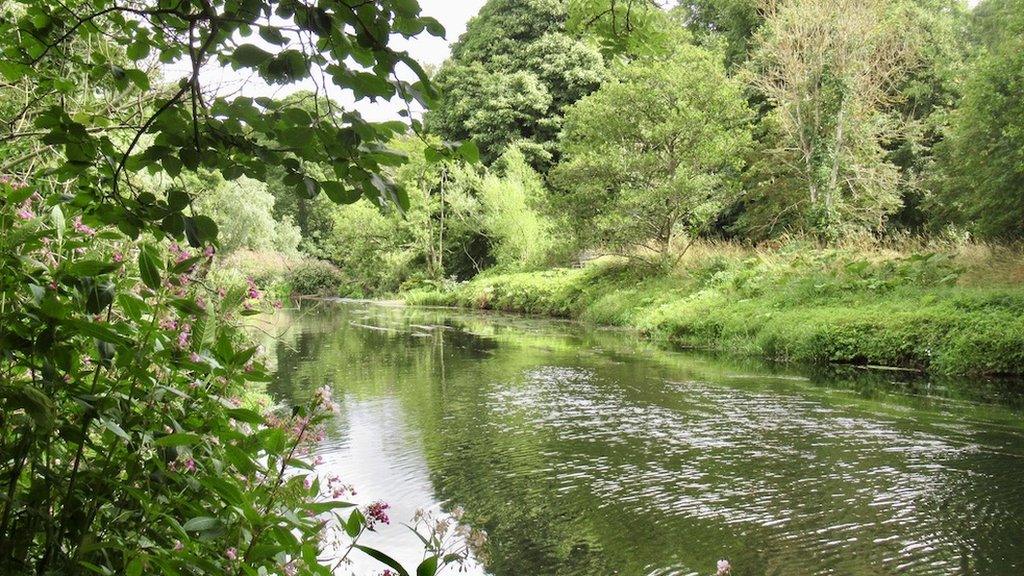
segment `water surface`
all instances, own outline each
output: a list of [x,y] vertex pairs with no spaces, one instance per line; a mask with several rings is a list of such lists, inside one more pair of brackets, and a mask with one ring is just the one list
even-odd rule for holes
[[[1024,574],[1024,418],[1010,383],[899,381],[896,374],[814,374],[747,361],[660,350],[628,334],[563,322],[468,312],[344,303],[288,313],[277,320],[284,337],[276,350],[279,375],[270,392],[284,400],[300,400],[324,384],[332,388],[342,408],[322,449],[323,471],[337,473],[357,487],[359,502],[389,501],[393,523],[368,540],[413,567],[421,556],[418,540],[397,523],[410,520],[416,509],[465,510],[464,523],[487,531],[489,540],[466,573],[496,575],[640,575],[711,574],[719,557],[731,560],[735,575]],[[344,573],[378,574],[384,566],[359,558]]]

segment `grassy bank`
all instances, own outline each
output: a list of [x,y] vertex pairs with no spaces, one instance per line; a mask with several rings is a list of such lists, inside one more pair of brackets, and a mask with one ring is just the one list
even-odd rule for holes
[[575,318],[602,324],[629,327],[680,346],[756,355],[779,361],[857,363],[913,368],[948,374],[1024,374],[1024,266],[1018,250],[971,245],[954,249],[929,247],[819,250],[798,244],[770,250],[721,244],[696,246],[669,271],[658,271],[608,258],[581,268],[507,274],[487,274],[446,289],[422,289],[404,294],[407,303],[461,306]]

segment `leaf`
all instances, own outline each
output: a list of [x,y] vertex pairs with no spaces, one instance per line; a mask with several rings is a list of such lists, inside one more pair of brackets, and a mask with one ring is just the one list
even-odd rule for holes
[[125,576],[141,576],[143,572],[144,565],[142,556],[135,556],[128,565],[125,570]]
[[358,536],[365,522],[365,518],[359,510],[353,510],[345,524],[345,531],[350,537],[355,538]]
[[189,519],[183,526],[183,530],[191,532],[208,531],[218,527],[220,521],[216,518],[204,516]]
[[169,209],[175,211],[180,211],[189,205],[190,201],[188,194],[179,188],[173,188],[168,192],[167,201]]
[[436,574],[438,565],[438,560],[437,556],[432,556],[427,558],[416,568],[416,576],[433,576]]
[[359,199],[361,195],[359,191],[355,189],[347,189],[341,182],[333,181],[323,181],[319,185],[331,201],[341,204],[350,204],[355,202]]
[[210,242],[216,240],[219,231],[216,223],[210,217],[203,215],[198,215],[193,218],[196,230],[201,241]]
[[51,222],[57,233],[58,241],[62,241],[65,227],[65,218],[60,205],[55,205],[51,211]]
[[257,67],[269,61],[273,58],[273,54],[265,51],[252,44],[243,44],[236,49],[233,54],[233,60],[238,64],[242,66],[253,68]]
[[112,432],[117,436],[125,440],[130,442],[132,440],[131,436],[126,433],[118,424],[110,420],[104,419],[101,422],[103,426]]
[[408,572],[396,561],[382,552],[372,548],[354,543],[354,547],[362,551],[368,555],[381,562],[398,572],[399,576],[409,576]]
[[76,261],[67,265],[66,272],[72,275],[80,277],[89,277],[103,275],[114,271],[121,267],[119,263],[108,262],[97,260],[87,259]]
[[475,142],[471,140],[466,140],[459,146],[458,151],[459,155],[467,162],[473,164],[479,163],[480,159],[480,152]]
[[169,447],[196,444],[202,441],[202,437],[196,434],[181,432],[183,433],[173,433],[154,440],[153,444],[157,446],[164,446]]
[[150,249],[143,247],[140,251],[138,259],[138,264],[141,277],[146,286],[153,290],[159,290],[161,283],[161,279],[159,269],[157,265],[155,257]]

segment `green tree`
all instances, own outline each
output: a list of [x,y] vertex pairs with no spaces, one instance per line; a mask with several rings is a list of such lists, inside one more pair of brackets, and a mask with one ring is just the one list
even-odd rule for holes
[[[959,108],[952,114],[946,145],[938,163],[944,177],[944,189],[939,199],[947,211],[971,224],[982,235],[993,238],[1024,238],[1024,96],[1024,3],[1017,0],[1012,3],[1001,2],[995,3],[1004,17],[994,35],[996,39],[971,65]],[[989,18],[990,11],[985,11],[987,25],[992,27],[996,23]]]
[[891,88],[903,81],[916,58],[915,46],[905,40],[908,18],[905,11],[884,0],[836,2],[819,0],[791,0],[778,3],[756,35],[757,47],[748,68],[751,84],[764,96],[771,107],[763,122],[765,153],[761,165],[765,185],[761,188],[763,208],[773,217],[762,226],[772,227],[784,214],[789,225],[811,230],[825,238],[833,239],[849,231],[881,228],[887,216],[900,207],[898,168],[887,160],[884,144],[897,134],[901,120],[888,112],[889,106],[900,97]]
[[734,188],[742,162],[742,156],[750,141],[749,115],[739,83],[728,78],[719,56],[705,49],[684,44],[670,60],[639,61],[617,70],[616,77],[595,93],[575,104],[567,114],[563,143],[565,158],[551,176],[560,193],[554,199],[557,210],[567,214],[576,232],[587,244],[603,246],[626,253],[667,255],[676,237],[696,237],[720,210]]
[[542,212],[548,199],[542,178],[528,164],[522,152],[516,147],[512,147],[503,154],[480,183],[477,195],[479,202],[479,227],[490,240],[491,253],[497,266],[506,271],[528,270],[549,264],[559,245],[564,245],[567,239],[558,237],[555,223]]
[[597,88],[605,75],[603,60],[597,48],[566,33],[567,11],[565,3],[557,0],[490,0],[469,23],[466,32],[453,47],[451,59],[442,66],[435,79],[443,96],[426,118],[429,129],[447,139],[474,139],[479,143],[485,164],[494,161],[513,143],[518,143],[533,165],[545,168],[554,158],[564,108]]

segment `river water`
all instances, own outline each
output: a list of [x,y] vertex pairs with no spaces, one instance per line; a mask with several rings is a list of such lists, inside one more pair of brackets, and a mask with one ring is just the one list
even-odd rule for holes
[[[718,559],[729,559],[735,575],[1024,575],[1024,411],[1011,383],[912,381],[893,373],[838,370],[818,374],[756,362],[662,350],[625,333],[558,321],[448,310],[393,307],[363,303],[337,303],[281,314],[273,328],[282,334],[275,353],[278,375],[270,392],[283,401],[304,399],[320,386],[330,386],[342,407],[321,450],[320,474],[337,474],[357,488],[357,502],[387,501],[392,522],[366,539],[413,568],[422,556],[420,541],[400,522],[410,522],[418,508],[438,514],[463,508],[462,522],[489,535],[463,573],[500,576],[713,574]],[[385,567],[363,555],[338,573],[379,574]]]

